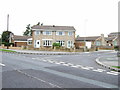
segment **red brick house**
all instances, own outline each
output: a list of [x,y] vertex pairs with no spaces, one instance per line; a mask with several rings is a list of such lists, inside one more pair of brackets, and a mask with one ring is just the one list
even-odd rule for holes
[[9,42],[12,43],[14,43],[14,46],[17,47],[25,46],[33,44],[32,43],[32,37],[30,36],[24,36],[16,35],[12,35],[10,38]]

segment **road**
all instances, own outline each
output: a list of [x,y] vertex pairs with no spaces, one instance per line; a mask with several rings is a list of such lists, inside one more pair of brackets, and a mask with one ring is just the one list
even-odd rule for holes
[[22,54],[2,53],[2,65],[1,64],[0,66],[2,66],[2,86],[4,88],[118,88],[118,76],[119,76],[117,72],[112,71],[106,68],[99,66],[95,61],[96,57],[113,56],[111,55],[116,56],[116,53],[112,52],[93,52],[89,53],[82,53],[78,55],[38,55]]

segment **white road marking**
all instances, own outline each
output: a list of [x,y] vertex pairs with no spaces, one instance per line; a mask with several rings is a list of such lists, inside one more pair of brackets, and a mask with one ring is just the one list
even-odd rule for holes
[[46,62],[48,61],[46,60],[41,60]]
[[49,61],[50,63],[54,63],[54,61]]
[[1,66],[5,66],[5,64],[0,63]]
[[86,68],[93,69],[94,67],[85,66],[88,67]]
[[[91,70],[90,69],[93,71],[98,72],[100,72],[107,71],[102,69],[97,68],[99,69],[94,69],[94,67],[85,66],[79,65],[75,65],[71,63],[67,63],[62,61],[58,62],[57,62],[53,60],[46,60],[43,58],[42,57],[42,61],[52,63],[57,64],[61,65],[60,64],[65,66],[69,66],[75,68],[79,68],[87,70]],[[114,75],[118,75],[120,73],[113,71],[109,71],[111,72],[105,72],[108,74]],[[39,58],[31,58],[33,59],[37,59]],[[39,59],[39,60],[40,60],[41,59]]]
[[65,62],[64,62],[60,62],[58,63],[65,64]]
[[107,74],[118,75],[118,73],[113,72],[109,71],[111,72],[107,72]]
[[114,73],[118,73],[120,72],[112,71],[110,72]]
[[92,71],[101,72],[105,71],[107,70],[99,69],[95,69]]
[[33,58],[31,59],[35,59],[37,58]]
[[120,73],[113,71],[109,71],[111,72],[107,72],[107,74],[118,75]]
[[90,70],[90,68],[85,67],[81,67],[81,68],[86,70]]
[[77,65],[73,65],[69,67],[79,68]]
[[73,65],[75,64],[69,63],[67,64],[69,65]]
[[56,63],[54,64],[62,64],[58,62]]
[[65,64],[61,64],[65,66],[69,66],[69,65],[64,63]]

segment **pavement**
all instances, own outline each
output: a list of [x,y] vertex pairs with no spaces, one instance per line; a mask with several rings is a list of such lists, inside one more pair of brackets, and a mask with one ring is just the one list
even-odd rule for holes
[[65,55],[78,54],[80,52],[65,52],[51,51],[44,51],[30,50],[21,50],[9,49],[10,50],[16,51],[17,53],[26,54],[33,54],[46,55]]
[[119,63],[120,57],[113,56],[111,57],[98,57],[96,60],[97,63],[102,66],[106,68],[108,68],[112,70],[119,71],[120,71],[120,69],[119,68],[115,68],[112,66],[120,66]]

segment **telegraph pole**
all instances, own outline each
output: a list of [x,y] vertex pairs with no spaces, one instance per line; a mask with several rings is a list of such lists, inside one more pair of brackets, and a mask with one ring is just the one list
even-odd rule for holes
[[86,26],[88,19],[85,19],[84,22],[84,30],[85,34],[84,39],[85,46],[84,47],[84,52],[88,51],[87,50],[86,45]]
[[[9,29],[9,13],[7,16],[7,33]],[[9,44],[8,46],[9,40],[9,35],[7,35],[7,49],[9,49]]]

